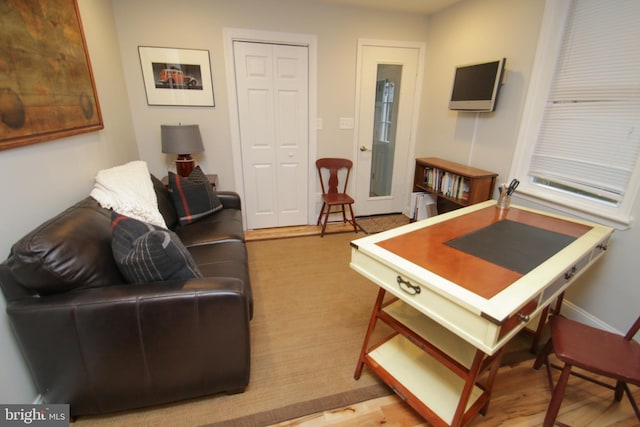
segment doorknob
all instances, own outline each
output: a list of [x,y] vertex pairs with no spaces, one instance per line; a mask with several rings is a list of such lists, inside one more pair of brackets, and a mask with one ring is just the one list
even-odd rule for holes
[[363,145],[363,146],[360,147],[360,151],[364,152],[369,151],[370,151],[370,149]]

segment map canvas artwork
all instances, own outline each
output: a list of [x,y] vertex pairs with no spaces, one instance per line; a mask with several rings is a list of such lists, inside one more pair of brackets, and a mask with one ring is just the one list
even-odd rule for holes
[[0,150],[102,129],[103,123],[76,0],[0,0],[0,91]]

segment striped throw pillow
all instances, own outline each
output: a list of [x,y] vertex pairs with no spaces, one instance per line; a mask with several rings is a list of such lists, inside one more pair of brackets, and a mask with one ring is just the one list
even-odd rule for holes
[[119,270],[129,283],[145,283],[172,280],[190,279],[202,277],[201,273],[190,254],[179,239],[176,234],[171,231],[113,212],[111,225],[112,231],[112,251]]

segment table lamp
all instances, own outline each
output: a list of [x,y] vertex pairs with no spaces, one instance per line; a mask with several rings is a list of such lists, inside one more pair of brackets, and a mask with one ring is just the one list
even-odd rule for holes
[[188,177],[194,169],[195,162],[191,156],[192,153],[204,152],[204,148],[199,127],[199,125],[161,125],[161,136],[162,152],[169,154],[177,154],[176,165],[177,174],[183,177]]

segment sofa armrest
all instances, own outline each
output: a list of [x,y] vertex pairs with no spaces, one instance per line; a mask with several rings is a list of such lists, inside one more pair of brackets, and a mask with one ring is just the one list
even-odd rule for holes
[[249,310],[242,281],[234,278],[207,278],[201,279],[86,289],[45,297],[26,298],[10,302],[7,306],[7,312],[21,348],[39,391],[46,401],[53,403],[70,403],[72,415],[106,412],[184,399],[217,392],[242,390],[248,384],[250,363]]
[[236,192],[228,191],[217,191],[217,195],[222,204],[225,209],[231,208],[241,210],[241,200],[239,196]]
[[7,307],[7,313],[25,310],[29,311],[33,310],[38,311],[69,309],[98,304],[119,304],[135,302],[140,303],[147,300],[162,299],[167,302],[174,298],[183,298],[187,296],[194,298],[201,296],[224,298],[244,298],[244,286],[241,280],[229,277],[202,278],[133,284],[128,284],[82,289],[39,297],[33,296],[12,301]]

